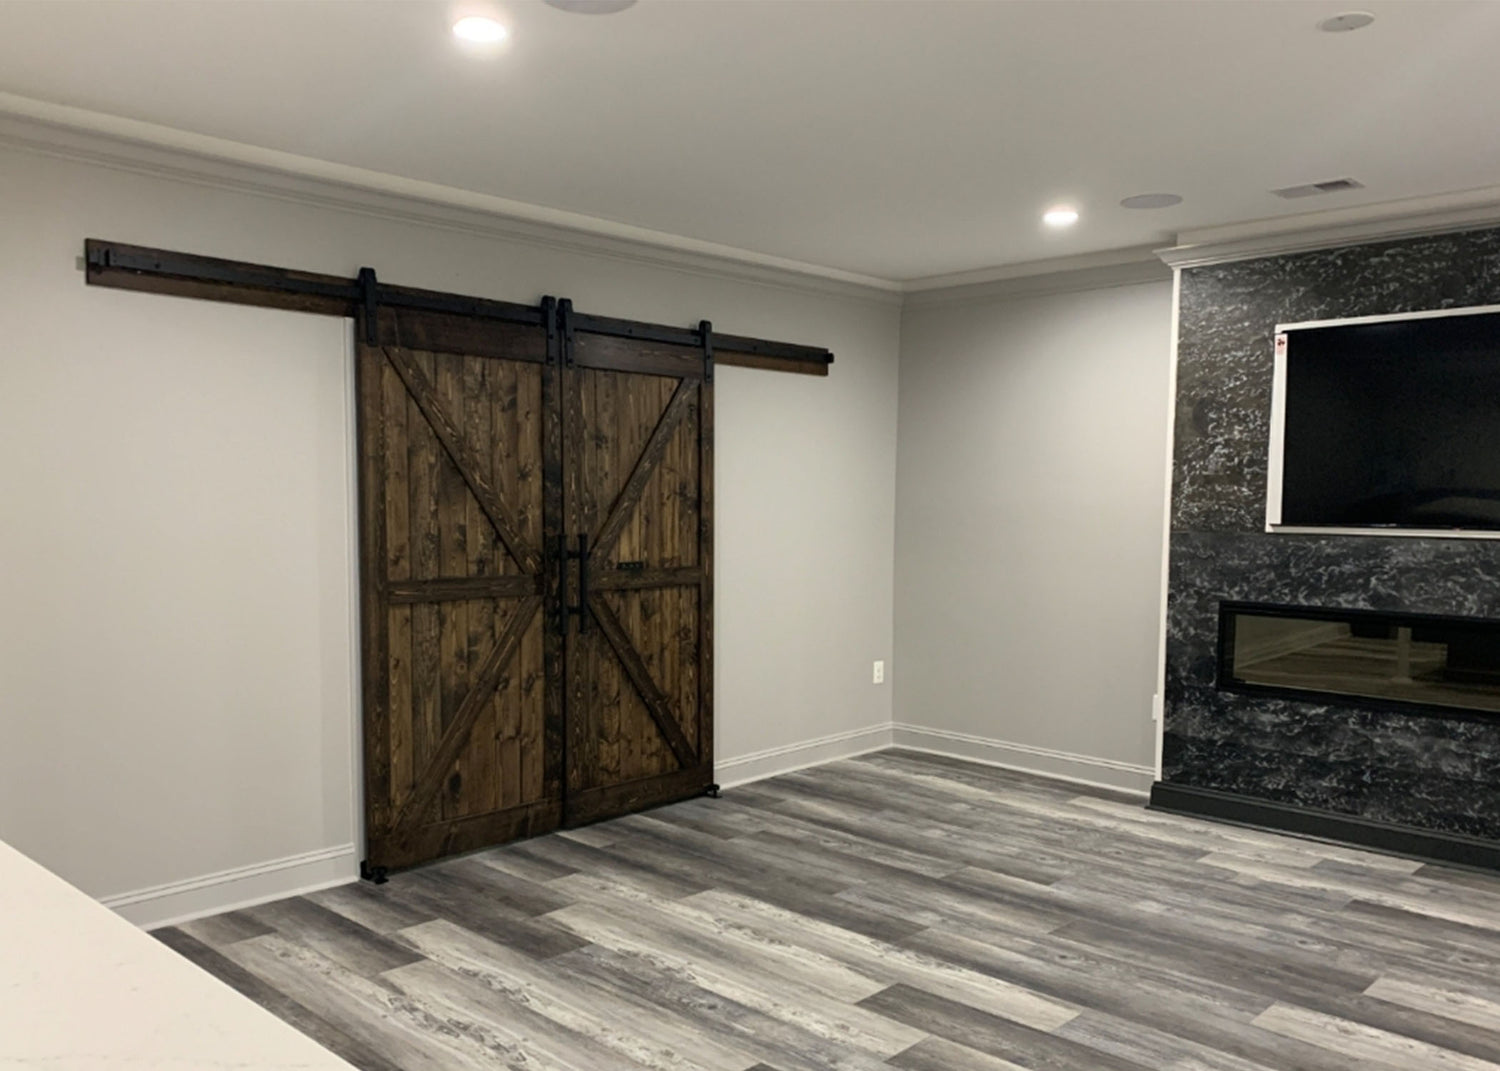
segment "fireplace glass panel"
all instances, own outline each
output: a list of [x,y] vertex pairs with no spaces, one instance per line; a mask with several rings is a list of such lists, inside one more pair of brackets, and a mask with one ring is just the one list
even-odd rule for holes
[[1453,708],[1500,713],[1500,622],[1344,611],[1276,610],[1225,606],[1221,613],[1221,686],[1231,689],[1356,697],[1394,703]]

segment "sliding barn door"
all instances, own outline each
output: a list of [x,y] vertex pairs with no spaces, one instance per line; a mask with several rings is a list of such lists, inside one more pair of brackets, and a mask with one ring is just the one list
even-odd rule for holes
[[565,823],[577,824],[702,792],[712,782],[712,383],[703,349],[565,328],[564,411],[564,535],[570,555],[567,666]]
[[530,324],[388,308],[378,313],[378,336],[371,342],[361,324],[357,354],[363,583],[365,779],[368,863],[373,867],[399,867],[553,828],[562,820],[562,669],[553,548],[560,514],[560,421],[549,305]]
[[515,319],[382,307],[373,339],[360,325],[358,351],[367,862],[371,868],[395,868],[697,794],[712,782],[712,369],[704,347],[579,329],[548,300],[539,310],[516,306]]

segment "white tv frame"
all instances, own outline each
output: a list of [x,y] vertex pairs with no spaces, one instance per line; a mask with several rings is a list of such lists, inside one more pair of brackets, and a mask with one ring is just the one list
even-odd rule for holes
[[1500,530],[1316,526],[1285,525],[1281,523],[1281,508],[1284,452],[1287,347],[1285,334],[1295,330],[1486,314],[1500,313],[1500,304],[1393,314],[1277,324],[1274,333],[1274,367],[1271,408],[1265,531],[1269,533],[1463,539],[1500,539]]

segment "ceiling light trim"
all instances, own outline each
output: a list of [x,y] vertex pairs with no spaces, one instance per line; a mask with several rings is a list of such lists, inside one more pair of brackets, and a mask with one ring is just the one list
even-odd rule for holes
[[0,141],[172,177],[440,225],[456,216],[466,219],[465,230],[482,220],[491,235],[704,273],[717,274],[795,289],[815,288],[883,298],[898,303],[903,285],[898,281],[790,259],[577,213],[260,147],[140,121],[0,92],[0,120],[10,119],[29,128],[25,131],[0,129]]
[[468,15],[454,22],[451,33],[460,40],[475,45],[497,45],[505,41],[510,36],[507,27],[492,17],[479,15]]

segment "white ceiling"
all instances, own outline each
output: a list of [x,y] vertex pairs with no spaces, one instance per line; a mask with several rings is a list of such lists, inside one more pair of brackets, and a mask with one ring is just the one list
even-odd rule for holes
[[[1348,34],[1320,34],[1314,24],[1351,6],[1338,0],[1127,2],[936,0],[646,0],[614,16],[566,15],[535,0],[500,0],[492,7],[512,29],[506,48],[488,56],[465,51],[447,31],[457,9],[447,3],[220,0],[0,0],[0,91],[864,274],[901,280],[1165,241],[1179,230],[1500,184],[1500,137],[1495,137],[1500,2],[1355,2],[1379,17],[1371,28]],[[1367,189],[1309,200],[1279,201],[1270,188],[1348,176]],[[1160,190],[1183,194],[1182,206],[1147,213],[1119,208],[1121,197]],[[1070,232],[1047,231],[1038,218],[1054,202],[1075,203],[1084,218]]]

